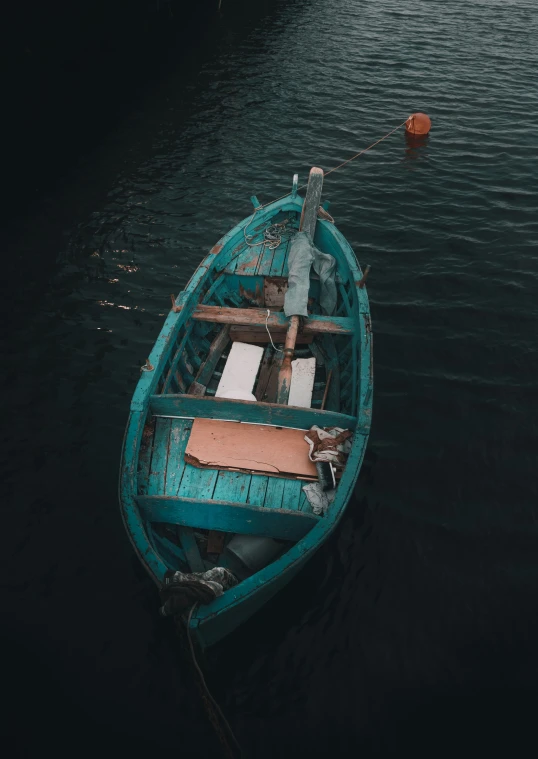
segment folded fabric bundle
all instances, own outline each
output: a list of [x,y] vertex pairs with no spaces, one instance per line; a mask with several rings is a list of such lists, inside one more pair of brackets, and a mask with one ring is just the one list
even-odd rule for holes
[[195,603],[207,604],[222,595],[224,591],[237,584],[237,579],[230,571],[222,567],[216,567],[202,573],[186,573],[169,570],[165,575],[164,582],[160,591],[162,605],[160,611],[163,616],[174,616],[183,612],[188,608],[192,607]]
[[336,466],[344,467],[351,448],[351,444],[352,432],[338,427],[328,427],[323,429],[314,424],[304,438],[310,447],[309,454],[310,460],[314,462],[329,462]]
[[321,515],[327,512],[330,504],[334,499],[336,491],[333,489],[326,491],[323,490],[319,482],[312,482],[302,488],[303,492],[305,493],[315,515]]

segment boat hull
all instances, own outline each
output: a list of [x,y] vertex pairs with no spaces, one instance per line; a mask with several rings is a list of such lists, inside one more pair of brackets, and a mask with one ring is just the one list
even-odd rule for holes
[[[191,633],[201,648],[214,645],[254,614],[296,575],[336,528],[352,495],[362,464],[370,430],[373,388],[372,335],[368,302],[360,268],[348,243],[333,224],[318,221],[315,243],[338,259],[341,273],[340,286],[344,316],[335,317],[332,324],[322,326],[322,317],[315,317],[310,328],[314,332],[325,329],[334,333],[322,337],[327,367],[332,366],[337,374],[342,361],[338,351],[338,340],[349,340],[349,360],[325,395],[329,405],[340,391],[344,408],[342,417],[353,421],[354,435],[351,451],[337,489],[337,495],[327,514],[275,561],[241,582],[208,605],[197,607],[191,619]],[[193,362],[186,361],[189,329],[193,318],[207,318],[195,312],[198,303],[211,303],[210,296],[218,292],[219,282],[235,283],[244,298],[258,298],[261,265],[259,256],[256,269],[246,257],[234,270],[234,259],[242,249],[250,221],[246,219],[221,239],[194,273],[186,288],[175,301],[147,363],[148,371],[143,371],[133,398],[123,446],[119,491],[121,510],[126,530],[140,559],[155,582],[160,586],[166,571],[183,567],[186,560],[184,550],[156,531],[141,502],[144,495],[166,495],[165,491],[155,490],[155,465],[145,461],[145,438],[157,405],[167,399],[187,399],[181,386],[174,388],[170,383],[194,379]],[[283,213],[300,215],[303,199],[293,194],[265,208],[258,222],[258,229]],[[270,404],[251,404],[258,415],[266,413],[263,407]],[[271,318],[277,324],[282,314]]]

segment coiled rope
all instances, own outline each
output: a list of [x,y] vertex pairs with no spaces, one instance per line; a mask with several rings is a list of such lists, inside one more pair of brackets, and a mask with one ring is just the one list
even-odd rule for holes
[[[264,231],[264,238],[255,243],[251,241],[257,236],[247,234],[248,227],[251,225],[258,211],[262,210],[266,206],[258,206],[243,229],[245,244],[249,247],[256,247],[261,245],[272,250],[277,249],[284,239],[290,239],[298,230],[287,226],[290,221],[289,219],[269,225]],[[243,253],[242,249],[228,260],[228,265]]]
[[266,248],[273,250],[277,248],[285,237],[290,237],[296,232],[287,226],[289,219],[279,222],[273,223],[264,230],[264,235],[263,239],[257,242],[252,242],[256,235],[248,235],[247,230],[253,221],[257,213],[264,206],[260,206],[255,209],[253,214],[249,221],[245,226],[243,230],[246,245],[250,247],[254,247],[262,245]]

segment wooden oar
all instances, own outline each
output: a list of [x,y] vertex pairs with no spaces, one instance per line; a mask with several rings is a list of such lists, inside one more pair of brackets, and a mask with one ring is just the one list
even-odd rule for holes
[[[305,231],[313,242],[323,183],[323,170],[314,166],[310,172],[306,195],[301,216],[300,231]],[[292,376],[292,368],[291,364],[294,354],[295,345],[299,328],[299,315],[291,315],[287,332],[284,350],[284,355],[278,379],[278,385],[277,402],[281,404],[287,404]]]

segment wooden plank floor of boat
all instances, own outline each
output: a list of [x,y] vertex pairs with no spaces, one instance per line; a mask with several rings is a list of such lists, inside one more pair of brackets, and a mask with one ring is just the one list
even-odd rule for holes
[[139,484],[138,494],[143,495],[162,495],[211,500],[225,500],[270,508],[282,508],[312,513],[311,507],[302,489],[304,481],[276,477],[213,469],[204,469],[192,466],[184,461],[184,454],[193,424],[193,420],[162,418],[155,418],[155,431],[151,443],[140,457]]

